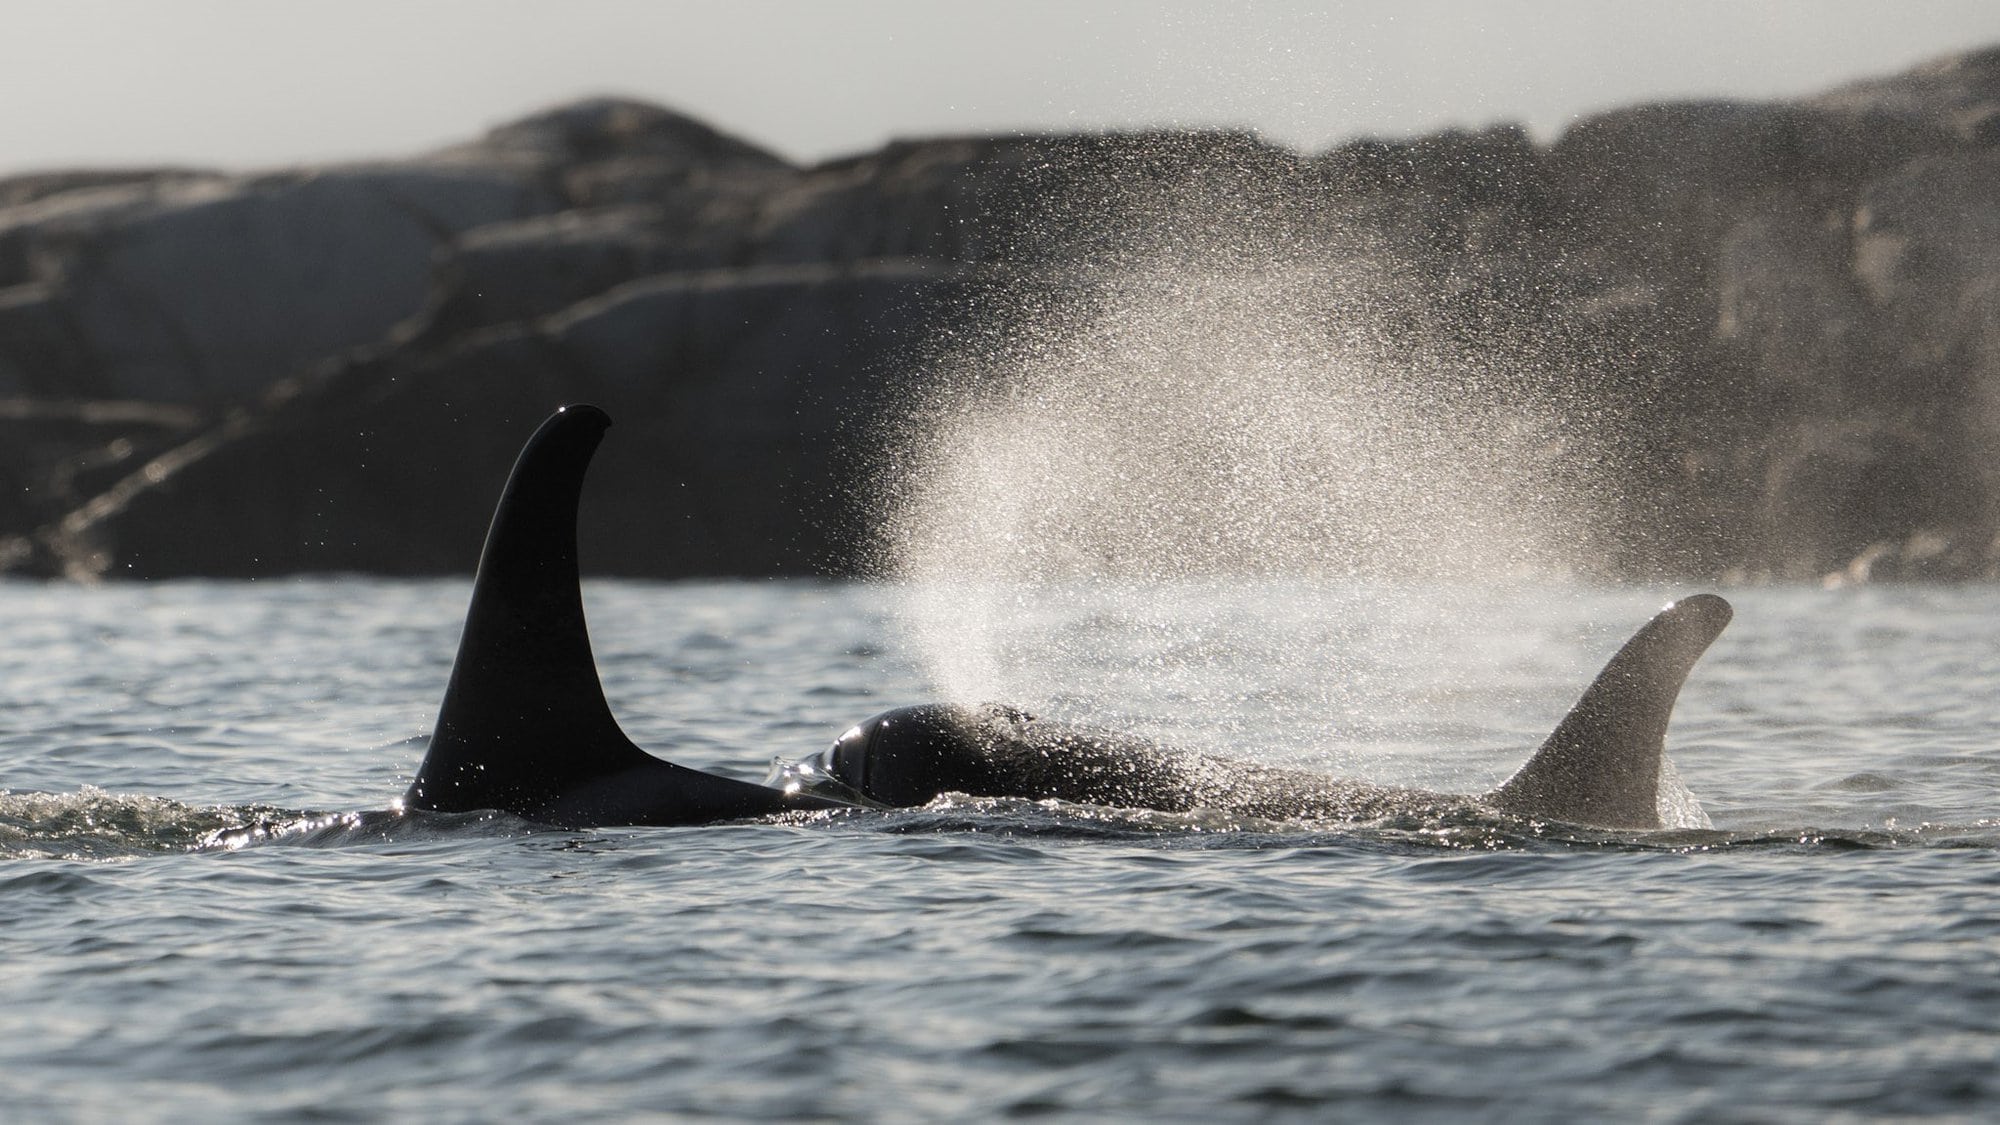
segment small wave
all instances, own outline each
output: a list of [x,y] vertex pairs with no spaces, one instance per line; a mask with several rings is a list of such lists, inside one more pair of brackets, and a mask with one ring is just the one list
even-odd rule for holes
[[[1064,802],[947,794],[918,809],[842,811],[773,817],[774,823],[858,826],[869,831],[909,836],[971,834],[1014,839],[1149,841],[1180,847],[1354,846],[1420,852],[1595,850],[1702,852],[1744,849],[1870,850],[1904,848],[2000,849],[2000,819],[1966,824],[1825,828],[1806,825],[1747,828],[1672,828],[1656,831],[1619,831],[1549,823],[1488,810],[1469,800],[1357,820],[1276,820],[1216,809],[1167,812]],[[149,794],[117,794],[86,786],[73,793],[0,792],[0,859],[112,860],[175,851],[231,851],[254,846],[333,848],[477,837],[508,838],[565,831],[499,812],[439,813],[399,809],[319,813],[262,806],[196,806]]]
[[283,809],[269,806],[194,806],[152,794],[116,794],[88,786],[72,793],[0,792],[0,859],[114,860],[164,852],[229,851],[256,845],[327,847],[486,835],[509,837],[556,830],[499,812],[441,814],[397,809],[330,813]]
[[116,859],[157,852],[184,850],[228,822],[242,810],[193,806],[162,797],[140,794],[115,794],[88,785],[72,793],[0,792],[0,858],[47,858],[89,860]]
[[80,897],[98,888],[97,881],[75,871],[43,870],[0,880],[0,897],[11,898],[25,894],[42,895],[67,899]]
[[384,843],[402,843],[479,835],[510,838],[533,833],[564,831],[497,811],[443,813],[398,809],[328,813],[281,813],[245,818],[206,833],[194,846],[197,851],[231,851],[253,846],[280,845],[325,848]]
[[1276,820],[1211,809],[1174,812],[1069,803],[947,794],[918,809],[861,811],[846,819],[881,832],[904,835],[968,833],[1022,839],[1163,841],[1192,847],[1351,846],[1420,852],[1619,851],[1696,853],[1727,849],[1870,850],[1900,848],[2000,848],[2000,820],[1966,825],[1926,824],[1911,828],[1825,828],[1809,826],[1738,829],[1672,826],[1656,830],[1615,830],[1542,821],[1487,809],[1472,800],[1397,812],[1368,819]]

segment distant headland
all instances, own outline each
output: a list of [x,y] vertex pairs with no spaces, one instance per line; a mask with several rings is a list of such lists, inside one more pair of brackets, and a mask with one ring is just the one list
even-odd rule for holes
[[412,575],[470,572],[497,486],[525,435],[556,403],[593,401],[618,420],[586,502],[583,550],[592,573],[656,577],[865,573],[902,429],[920,423],[940,361],[997,334],[1033,334],[1035,311],[1090,298],[1074,279],[1175,259],[1178,268],[1309,269],[1362,258],[1394,281],[1394,331],[1460,355],[1508,355],[1511,380],[1584,430],[1628,534],[1608,538],[1593,567],[1607,577],[1677,576],[1826,581],[2000,576],[2000,47],[1787,102],[1650,104],[1587,117],[1545,147],[1514,127],[1352,143],[1306,155],[1224,131],[917,139],[806,168],[662,107],[608,97],[564,105],[415,159],[227,175],[186,168],[51,172],[0,179],[0,573],[92,579],[342,572]]

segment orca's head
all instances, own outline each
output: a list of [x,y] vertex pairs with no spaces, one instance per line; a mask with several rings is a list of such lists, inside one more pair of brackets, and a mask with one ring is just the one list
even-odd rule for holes
[[828,748],[796,763],[777,766],[767,783],[876,806],[913,807],[924,805],[945,792],[982,793],[991,770],[989,752],[996,734],[996,723],[1017,723],[1029,718],[1013,709],[988,705],[973,709],[944,703],[897,708],[874,716],[844,731]]

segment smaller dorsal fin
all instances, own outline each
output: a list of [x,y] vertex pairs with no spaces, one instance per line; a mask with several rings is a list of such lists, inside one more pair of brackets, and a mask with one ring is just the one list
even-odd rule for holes
[[1610,828],[1659,828],[1657,803],[1666,728],[1680,689],[1695,663],[1730,621],[1733,612],[1724,598],[1703,593],[1670,604],[1636,633],[1607,664],[1534,756],[1484,801],[1508,812]]

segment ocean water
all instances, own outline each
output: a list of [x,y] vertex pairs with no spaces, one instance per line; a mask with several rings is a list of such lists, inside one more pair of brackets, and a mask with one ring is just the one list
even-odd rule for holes
[[[2000,589],[1727,590],[1738,616],[1688,682],[1669,738],[1674,764],[1713,827],[1617,834],[1519,822],[1287,824],[964,799],[916,810],[690,828],[558,831],[502,817],[396,814],[445,681],[468,588],[464,582],[305,581],[80,588],[0,582],[0,1103],[8,1120],[966,1119],[1371,1120],[1992,1118],[2000,1100]],[[1514,769],[1623,638],[1678,590],[1629,588],[1319,589],[1273,585],[1016,600],[967,594],[959,613],[913,617],[891,587],[808,583],[590,584],[585,592],[608,694],[636,742],[683,763],[756,780],[771,757],[808,754],[859,717],[951,687],[1143,728],[1221,752],[1458,792],[1486,789]]]

